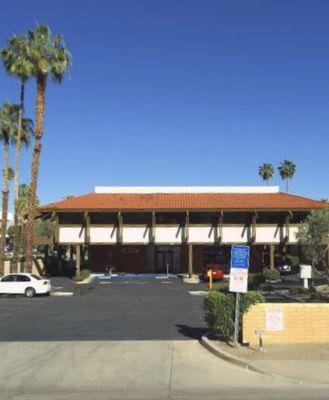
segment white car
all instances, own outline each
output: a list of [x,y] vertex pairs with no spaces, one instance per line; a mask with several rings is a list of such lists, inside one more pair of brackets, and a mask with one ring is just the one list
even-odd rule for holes
[[49,280],[41,278],[37,275],[26,273],[12,273],[5,276],[0,279],[0,294],[25,294],[25,296],[30,298],[38,294],[49,294],[51,290],[51,284]]

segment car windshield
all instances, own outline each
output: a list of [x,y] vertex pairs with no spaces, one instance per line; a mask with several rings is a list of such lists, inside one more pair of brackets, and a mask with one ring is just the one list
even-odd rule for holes
[[42,279],[38,276],[33,274],[31,276],[36,279],[39,280],[40,280]]

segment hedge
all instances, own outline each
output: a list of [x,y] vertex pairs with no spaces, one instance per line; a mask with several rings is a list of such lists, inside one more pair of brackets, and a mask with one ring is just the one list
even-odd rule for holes
[[[214,290],[205,297],[204,302],[205,320],[212,334],[217,338],[224,341],[229,342],[232,340],[234,333],[235,310],[236,296],[232,293],[226,293]],[[250,291],[240,295],[240,311],[239,332],[241,332],[242,316],[253,304],[264,302],[264,298],[261,292],[255,291]]]

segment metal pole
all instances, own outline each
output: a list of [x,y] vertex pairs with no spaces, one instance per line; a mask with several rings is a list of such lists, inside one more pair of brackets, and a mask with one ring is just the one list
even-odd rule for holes
[[238,291],[236,294],[236,301],[235,314],[235,318],[234,335],[234,343],[236,344],[238,343],[239,327],[240,306],[240,294]]

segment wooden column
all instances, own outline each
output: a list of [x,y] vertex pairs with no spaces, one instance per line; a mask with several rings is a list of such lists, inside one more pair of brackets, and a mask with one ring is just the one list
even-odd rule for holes
[[193,273],[193,246],[192,244],[188,244],[188,273],[190,278],[192,277]]
[[252,218],[252,229],[251,238],[251,242],[255,242],[256,240],[257,224],[257,219],[258,215],[257,212],[255,212]]
[[184,240],[187,244],[189,240],[189,213],[187,210],[186,214],[184,230]]
[[81,256],[81,247],[80,245],[76,245],[76,275],[80,275]]
[[275,268],[275,246],[274,244],[270,244],[270,268],[273,269]]
[[118,214],[118,231],[117,240],[119,244],[122,244],[122,215],[120,211]]
[[54,244],[58,244],[59,240],[59,217],[57,213],[53,213],[53,217],[55,226],[54,235]]
[[221,211],[219,217],[217,227],[217,234],[216,241],[219,243],[223,242],[222,241],[223,231],[223,227],[224,215],[223,211]]
[[152,212],[151,224],[150,237],[150,241],[153,245],[155,241],[155,232],[156,220],[156,216],[155,212]]
[[289,215],[286,216],[285,221],[285,242],[289,242],[290,232],[290,222],[293,215],[291,211],[290,210]]
[[89,215],[87,211],[84,215],[85,227],[85,243],[89,244],[90,242],[90,213]]

